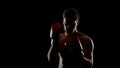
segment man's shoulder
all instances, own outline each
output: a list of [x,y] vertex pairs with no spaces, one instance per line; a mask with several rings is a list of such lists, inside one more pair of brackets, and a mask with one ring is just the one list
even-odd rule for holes
[[83,45],[85,47],[92,49],[94,46],[93,40],[87,35],[83,33],[79,32],[77,32],[77,35],[80,41]]
[[81,32],[76,32],[76,34],[78,37],[85,38],[89,38],[88,35],[85,34]]
[[79,39],[83,40],[87,40],[90,41],[91,39],[89,36],[81,32],[77,32],[76,34],[79,38]]

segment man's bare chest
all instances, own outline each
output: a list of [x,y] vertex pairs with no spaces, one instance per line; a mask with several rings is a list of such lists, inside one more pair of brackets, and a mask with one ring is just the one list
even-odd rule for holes
[[59,48],[64,49],[62,48],[69,47],[70,47],[70,45],[74,46],[74,43],[77,42],[77,36],[73,35],[66,36],[65,34],[60,34],[59,37],[59,41],[58,39],[59,43]]

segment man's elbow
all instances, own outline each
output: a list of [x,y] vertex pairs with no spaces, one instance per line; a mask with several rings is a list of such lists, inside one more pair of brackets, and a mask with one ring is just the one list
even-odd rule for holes
[[93,60],[92,59],[88,59],[84,57],[83,66],[83,67],[88,68],[92,68],[93,66]]

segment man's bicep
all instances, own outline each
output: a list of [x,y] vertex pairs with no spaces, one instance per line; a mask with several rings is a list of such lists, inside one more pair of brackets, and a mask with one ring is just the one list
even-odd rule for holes
[[84,57],[90,60],[94,59],[93,58],[93,53],[94,45],[92,40],[90,39],[86,39],[81,41],[83,48]]
[[91,51],[92,49],[91,53],[91,57],[92,65],[94,60],[93,59],[93,55],[94,47],[94,43],[92,39],[91,40],[91,47],[92,47]]
[[93,56],[94,44],[91,38],[90,40],[86,41],[86,47],[84,49],[84,57],[87,59],[93,64]]

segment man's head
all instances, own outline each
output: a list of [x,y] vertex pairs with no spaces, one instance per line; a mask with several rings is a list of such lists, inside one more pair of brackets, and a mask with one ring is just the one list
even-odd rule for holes
[[67,33],[72,33],[76,31],[77,31],[77,27],[79,20],[79,12],[76,10],[72,8],[68,9],[63,12],[63,22],[64,28]]

